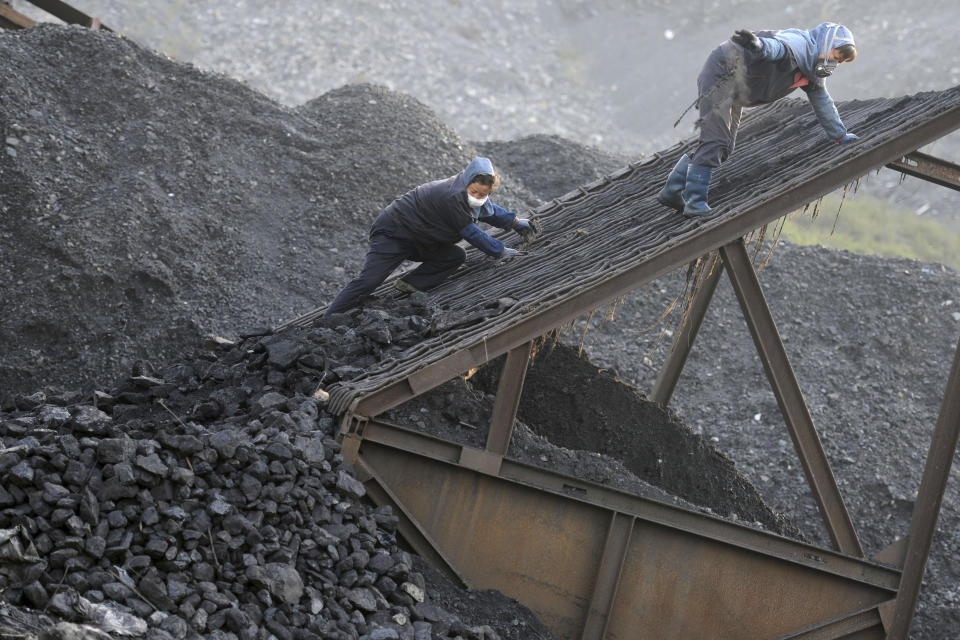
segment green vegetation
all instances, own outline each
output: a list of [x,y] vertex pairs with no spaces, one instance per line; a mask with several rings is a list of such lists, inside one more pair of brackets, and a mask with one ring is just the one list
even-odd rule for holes
[[899,209],[880,199],[860,195],[842,200],[840,196],[831,194],[822,200],[817,217],[813,217],[815,202],[804,212],[800,210],[789,215],[780,236],[796,244],[823,246],[838,249],[844,249],[861,254],[872,254],[890,257],[902,257],[943,264],[956,269],[960,268],[960,227],[931,218],[920,217],[908,209]]

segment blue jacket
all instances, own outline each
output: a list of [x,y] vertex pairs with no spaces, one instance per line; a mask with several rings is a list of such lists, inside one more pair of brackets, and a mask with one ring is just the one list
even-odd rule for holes
[[[826,88],[825,79],[817,76],[814,70],[819,58],[828,56],[832,49],[848,44],[855,44],[852,33],[845,27],[836,23],[824,22],[811,30],[787,29],[774,32],[766,31],[756,32],[763,46],[759,53],[744,52],[747,68],[749,95],[746,104],[756,104],[772,102],[786,95],[798,86],[805,91],[818,120],[831,139],[836,140],[843,137],[847,131],[840,118],[834,103]],[[757,82],[758,77],[766,78],[763,82]]]
[[471,208],[467,202],[466,189],[472,179],[481,174],[494,175],[493,164],[486,158],[478,157],[473,159],[463,172],[455,176],[421,185],[393,201],[378,218],[371,232],[382,231],[389,235],[413,242],[424,250],[429,251],[443,245],[454,245],[461,239],[465,239],[486,254],[497,257],[502,253],[504,246],[502,242],[490,236],[477,225],[478,221],[502,228],[510,228],[517,216],[503,208],[488,201],[480,208]]

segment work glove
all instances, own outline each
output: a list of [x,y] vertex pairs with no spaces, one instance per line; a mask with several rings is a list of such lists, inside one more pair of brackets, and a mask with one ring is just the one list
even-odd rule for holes
[[849,132],[842,137],[834,141],[838,144],[843,144],[858,140],[860,138],[855,134]]
[[758,37],[751,31],[746,29],[740,29],[742,30],[737,30],[731,38],[733,42],[741,46],[745,49],[754,53],[759,53],[762,49],[762,43]]
[[500,260],[516,255],[520,254],[519,250],[508,247],[504,247],[498,258]]
[[513,228],[517,233],[521,235],[523,245],[526,246],[539,236],[542,231],[542,227],[538,219],[532,220],[518,217],[513,220]]

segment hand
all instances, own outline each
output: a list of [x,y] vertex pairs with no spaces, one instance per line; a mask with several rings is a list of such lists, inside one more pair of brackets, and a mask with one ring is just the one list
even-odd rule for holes
[[508,247],[504,247],[500,254],[499,259],[507,258],[511,256],[517,255],[521,252],[519,250]]
[[521,235],[525,244],[528,244],[538,237],[542,230],[539,220],[535,219],[532,220],[518,217],[514,219],[513,226],[514,230]]
[[860,138],[855,134],[849,132],[840,138],[835,141],[838,144],[843,144],[858,140]]
[[755,53],[759,53],[763,47],[762,43],[758,37],[750,30],[742,29],[741,30],[737,30],[731,38],[732,41],[747,50]]

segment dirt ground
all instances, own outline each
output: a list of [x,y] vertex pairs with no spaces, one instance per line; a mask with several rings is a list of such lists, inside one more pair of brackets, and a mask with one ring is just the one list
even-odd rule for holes
[[[466,132],[455,132],[424,104],[402,93],[363,83],[332,90],[298,107],[284,106],[234,80],[170,60],[121,37],[47,25],[21,33],[0,32],[0,212],[3,222],[0,232],[0,302],[7,311],[0,321],[0,389],[5,410],[20,395],[48,386],[79,390],[86,397],[128,377],[136,361],[171,362],[208,332],[234,337],[253,328],[272,326],[328,302],[359,266],[369,223],[383,205],[413,185],[457,172],[476,152],[488,153],[507,175],[499,203],[523,211],[621,165],[623,157],[547,135],[478,143]],[[865,546],[874,553],[905,532],[960,326],[960,279],[955,271],[938,266],[781,244],[760,276],[815,421]],[[548,434],[547,405],[520,417],[531,430],[530,441],[546,436],[568,450],[604,451],[625,471],[698,505],[700,485],[652,462],[685,447],[713,461],[758,509],[742,517],[780,527],[779,512],[808,539],[824,543],[824,533],[732,292],[725,282],[719,289],[663,425],[673,425],[649,448],[628,449],[637,439],[574,425],[645,414],[642,403],[624,405],[624,415],[598,416],[592,403],[568,407],[578,420]],[[641,390],[650,388],[671,340],[650,326],[682,288],[682,274],[673,274],[628,297],[613,310],[614,321],[595,320],[583,340],[586,354],[606,373],[582,375],[599,396],[618,378]],[[916,638],[945,638],[960,625],[960,505],[955,471],[947,493],[913,633]],[[583,325],[570,328],[563,342],[579,347]],[[525,403],[537,400],[535,365]]]

